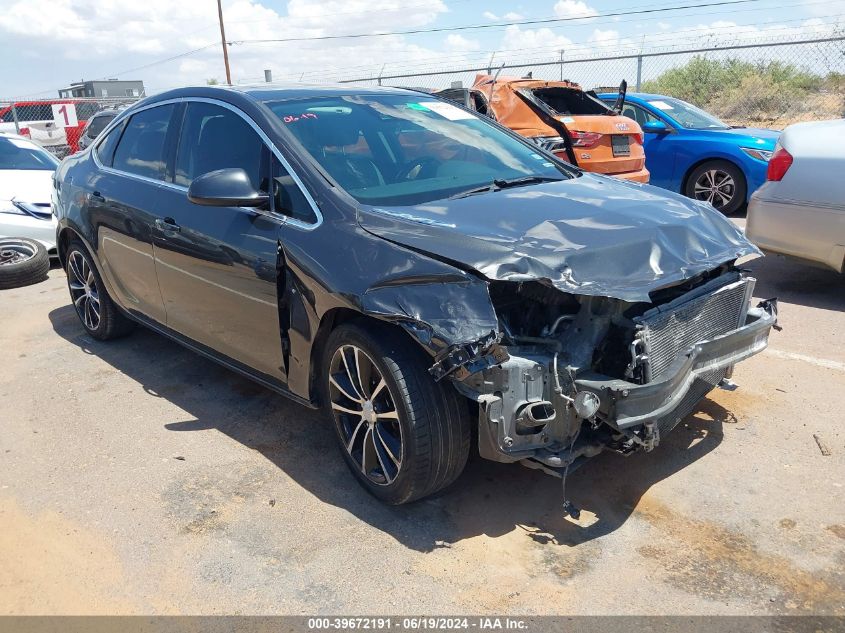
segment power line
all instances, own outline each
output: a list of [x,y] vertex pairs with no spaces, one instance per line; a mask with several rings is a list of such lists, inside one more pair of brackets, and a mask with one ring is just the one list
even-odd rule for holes
[[763,0],[722,0],[722,1],[689,5],[678,5],[670,7],[624,11],[601,14],[593,16],[583,16],[560,18],[551,18],[483,24],[408,30],[378,33],[365,33],[300,37],[269,39],[254,39],[233,41],[229,44],[264,43],[273,43],[303,41],[320,41],[342,39],[354,39],[389,36],[461,31],[466,30],[495,29],[516,26],[553,23],[592,19],[599,17],[615,17],[656,13],[688,9],[723,6],[731,6],[758,2]]
[[[109,73],[89,80],[91,81],[98,81],[116,77],[141,70],[200,52],[217,45],[219,43],[212,43],[204,46],[181,53],[162,59],[158,60],[139,66],[117,72]],[[35,96],[47,93],[51,93],[55,91],[55,87],[45,90],[28,93],[26,96]]]
[[218,45],[218,42],[214,42],[201,47],[180,53],[163,59],[158,60],[139,66],[114,73],[111,73],[95,79],[93,81],[105,79],[111,77],[118,76],[148,68],[157,65],[171,61],[197,53]]
[[[571,61],[580,63],[615,60],[658,57],[668,55],[677,55],[713,51],[735,50],[757,48],[767,48],[788,45],[805,44],[838,41],[845,41],[845,35],[841,35],[782,42],[758,42],[717,47],[686,49],[681,49],[670,52],[644,52],[602,57],[586,58]],[[485,67],[442,70],[404,74],[398,74],[352,79],[339,80],[338,83],[351,83],[365,81],[374,81],[414,77],[445,75],[452,75],[462,73],[478,72],[486,69]],[[543,61],[541,62],[513,63],[505,66],[511,68],[517,68],[529,66],[557,66],[559,61]]]
[[[505,53],[521,53],[538,55],[547,54],[551,55],[558,53],[559,47],[555,46],[471,51],[460,53],[444,53],[440,55],[420,58],[407,58],[410,63],[402,66],[402,70],[427,67],[448,60],[454,61],[464,59],[465,63],[474,58],[484,61],[492,52],[498,55]],[[798,22],[804,22],[807,18],[796,18],[797,19],[783,21],[765,30],[760,30],[756,25],[736,25],[718,28],[719,36],[741,37],[753,34],[768,38],[784,34],[795,28],[786,25]],[[680,33],[657,33],[653,36],[646,38],[646,44],[650,45],[649,50],[654,50],[659,47],[667,47],[684,44],[683,38],[690,36],[705,37],[710,33],[715,33],[715,28],[708,26],[694,28],[683,28]],[[365,69],[379,68],[381,63],[370,63],[351,66],[346,66],[329,71],[316,71],[306,74],[311,78],[332,77],[352,71],[365,72]],[[596,47],[595,39],[569,43],[570,53]],[[830,20],[845,17],[843,14],[827,16]],[[797,37],[807,37],[806,33],[796,33]],[[578,59],[570,59],[568,63],[574,63]],[[624,47],[626,43],[620,43],[618,47]]]

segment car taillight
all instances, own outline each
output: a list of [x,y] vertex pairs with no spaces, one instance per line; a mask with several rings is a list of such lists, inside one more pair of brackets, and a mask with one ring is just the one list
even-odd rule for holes
[[793,158],[789,152],[782,147],[778,147],[769,161],[767,171],[767,181],[781,181],[782,179],[793,162]]
[[644,141],[644,136],[641,132],[636,134],[632,134],[631,136],[634,141],[639,144],[642,145]]
[[28,128],[23,127],[19,129],[19,135],[31,138],[31,136],[30,132]]
[[596,145],[602,137],[602,133],[588,132],[582,132],[571,130],[569,132],[573,147],[580,147],[587,148]]

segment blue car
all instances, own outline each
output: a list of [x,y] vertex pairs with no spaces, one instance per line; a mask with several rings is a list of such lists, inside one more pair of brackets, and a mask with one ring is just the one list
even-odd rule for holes
[[[651,174],[650,184],[681,193],[692,198],[709,202],[726,215],[735,212],[749,200],[752,193],[765,182],[768,161],[772,154],[780,131],[729,126],[712,115],[682,100],[660,95],[641,93],[629,93],[626,98],[622,114],[638,122],[644,133],[644,145],[647,168]],[[599,98],[611,104],[616,100],[617,94],[601,94]]]

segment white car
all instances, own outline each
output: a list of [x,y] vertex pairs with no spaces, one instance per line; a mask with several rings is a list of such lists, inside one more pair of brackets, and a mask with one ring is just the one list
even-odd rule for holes
[[791,256],[831,268],[841,273],[845,272],[845,119],[829,121],[801,123],[787,127],[782,134],[768,165],[767,182],[753,194],[748,207],[746,234],[755,244],[765,251]]
[[54,156],[25,137],[0,132],[0,238],[13,237],[23,237],[35,239],[44,245],[52,258],[56,255],[56,218],[52,215],[50,205],[53,174],[59,162]]

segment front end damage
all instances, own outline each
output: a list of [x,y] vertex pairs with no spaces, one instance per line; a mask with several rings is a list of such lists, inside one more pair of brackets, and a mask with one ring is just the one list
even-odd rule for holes
[[497,315],[501,333],[497,340],[488,337],[477,345],[455,347],[440,357],[430,371],[438,378],[448,375],[460,392],[478,403],[479,454],[498,462],[519,462],[554,473],[563,473],[581,461],[606,449],[624,454],[652,450],[716,386],[730,377],[734,364],[763,350],[777,321],[775,300],[750,306],[755,280],[727,264],[679,285],[650,293],[651,302],[631,302],[613,298],[570,294],[536,281],[490,281],[490,297]]
[[729,378],[734,364],[764,349],[777,320],[775,300],[751,306],[755,280],[736,268],[735,261],[760,254],[736,226],[708,205],[676,195],[583,173],[576,178],[414,207],[362,209],[358,222],[369,232],[440,265],[451,267],[450,283],[416,284],[411,292],[394,284],[367,292],[365,306],[375,314],[399,322],[435,359],[430,371],[436,380],[447,380],[478,405],[479,451],[483,457],[502,462],[520,462],[564,477],[574,464],[607,449],[624,454],[652,450],[713,388]]

